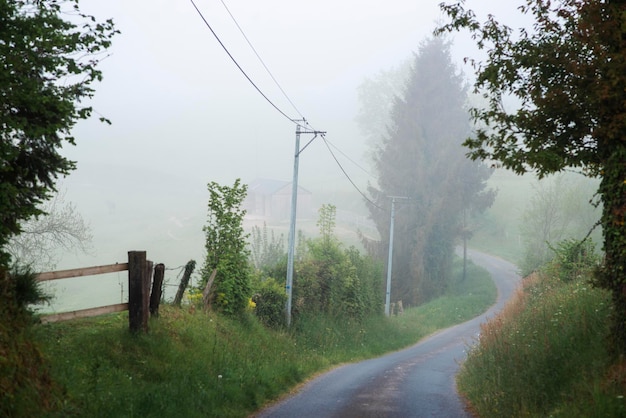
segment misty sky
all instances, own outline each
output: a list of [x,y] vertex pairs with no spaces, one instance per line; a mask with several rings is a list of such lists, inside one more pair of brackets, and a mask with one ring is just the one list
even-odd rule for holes
[[[65,155],[78,162],[78,169],[60,185],[94,231],[95,258],[99,264],[124,260],[127,250],[146,249],[159,261],[180,265],[192,257],[201,259],[204,237],[201,230],[206,214],[206,185],[210,180],[229,185],[238,177],[245,183],[258,178],[292,180],[295,126],[268,103],[242,75],[207,28],[190,1],[81,0],[81,10],[103,20],[112,17],[121,33],[114,38],[109,54],[99,65],[105,79],[96,86],[93,120],[79,122],[74,131],[78,144],[63,151]],[[327,131],[327,139],[364,168],[370,170],[365,153],[367,149],[354,121],[358,109],[357,88],[365,79],[396,66],[410,57],[442,18],[437,0],[391,0],[384,2],[353,0],[305,2],[296,0],[224,1],[253,46],[298,110],[297,112],[282,94],[247,43],[220,0],[199,0],[195,2],[224,44],[253,81],[273,103],[292,118],[306,117],[314,129]],[[361,199],[332,159],[322,140],[316,139],[302,155],[300,162],[300,184],[314,192],[354,193],[354,199]],[[499,17],[513,15],[516,8],[506,2],[468,1],[467,7],[485,9]],[[341,155],[337,155],[347,172],[363,191],[372,178]],[[454,53],[460,65],[464,56],[474,54],[471,44],[460,35],[454,37]],[[93,258],[63,259],[61,267],[76,267],[76,263],[90,263]],[[111,126],[96,121],[99,114],[111,120]],[[303,144],[312,137],[303,135]]]
[[[105,80],[98,85],[93,103],[95,110],[113,122],[110,127],[93,120],[77,126],[78,145],[66,153],[82,166],[95,163],[141,166],[198,180],[201,185],[211,180],[231,182],[239,176],[245,181],[258,177],[289,179],[291,175],[294,134],[294,126],[263,99],[238,70],[197,14],[190,1],[111,1],[83,0],[82,9],[101,19],[112,17],[122,33],[115,37],[109,56],[100,64]],[[358,107],[356,87],[367,77],[394,66],[409,57],[423,39],[429,36],[441,15],[437,5],[439,1],[393,0],[385,2],[324,0],[313,3],[289,0],[227,1],[226,5],[277,80],[301,113],[315,129],[328,131],[327,138],[354,159],[361,162],[363,147],[353,120]],[[258,87],[284,112],[295,119],[300,116],[275,85],[239,31],[220,0],[197,0],[197,5],[228,49]],[[340,182],[341,174],[320,140],[303,155],[301,171],[303,185],[321,177]],[[359,184],[366,185],[367,175],[354,167],[347,167]]]

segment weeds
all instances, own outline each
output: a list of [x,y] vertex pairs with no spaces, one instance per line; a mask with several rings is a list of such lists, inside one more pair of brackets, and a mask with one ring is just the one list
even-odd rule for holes
[[132,416],[187,417],[230,417],[247,416],[311,376],[336,364],[375,356],[410,345],[439,328],[463,321],[484,310],[494,302],[495,294],[493,284],[484,270],[473,269],[465,287],[446,297],[418,308],[406,309],[404,315],[390,318],[380,316],[357,321],[347,321],[326,316],[300,318],[289,331],[265,328],[250,312],[236,319],[213,313],[207,314],[198,309],[162,306],[158,320],[151,320],[149,334],[132,336],[127,331],[127,313],[64,323],[50,324],[36,328],[37,336],[52,367],[51,375],[66,391],[64,405],[57,416],[70,417],[128,417]]
[[478,345],[472,350],[459,375],[458,385],[480,416],[499,417],[542,416],[624,416],[625,410],[623,396],[626,386],[618,380],[624,378],[623,369],[614,374],[622,377],[608,379],[604,372],[610,367],[610,358],[604,347],[610,310],[610,297],[607,292],[594,288],[583,278],[569,276],[565,283],[560,275],[534,274],[525,279],[522,287],[501,313],[482,327]]

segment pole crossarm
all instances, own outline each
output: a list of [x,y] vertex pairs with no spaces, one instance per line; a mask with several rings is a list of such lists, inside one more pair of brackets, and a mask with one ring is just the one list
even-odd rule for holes
[[[305,132],[300,132],[300,134],[305,133],[310,134],[314,134],[314,137],[306,143],[306,144],[303,148],[299,150],[296,156],[298,156],[319,136],[317,135],[324,137],[325,133],[327,132],[319,131],[303,131]],[[298,134],[298,132],[295,133]]]

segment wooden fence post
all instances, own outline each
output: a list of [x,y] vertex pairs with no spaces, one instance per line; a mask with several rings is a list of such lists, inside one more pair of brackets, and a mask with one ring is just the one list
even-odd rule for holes
[[151,288],[153,277],[154,267],[154,263],[147,259],[145,267],[145,273],[144,280],[141,284],[144,286],[143,291],[143,297],[142,302],[145,306],[142,306],[142,313],[146,313],[142,318],[144,325],[146,332],[148,329],[148,322],[150,315],[150,306]]
[[179,288],[173,302],[174,305],[180,307],[184,293],[188,285],[191,275],[195,268],[196,263],[195,260],[191,260],[186,264],[183,276],[179,285]]
[[128,304],[129,314],[129,330],[132,332],[148,331],[149,303],[149,298],[150,278],[147,272],[146,251],[128,251],[128,258],[129,286],[129,300]]
[[154,276],[152,285],[152,289],[150,297],[150,314],[158,317],[159,306],[162,294],[162,283],[163,285],[165,266],[161,262],[155,266],[154,272]]

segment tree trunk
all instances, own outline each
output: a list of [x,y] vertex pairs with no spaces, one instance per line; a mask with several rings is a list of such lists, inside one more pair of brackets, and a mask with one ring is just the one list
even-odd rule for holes
[[626,145],[619,144],[611,154],[604,166],[604,172],[600,187],[603,205],[602,222],[604,241],[605,262],[597,277],[597,281],[600,287],[607,289],[612,293],[613,307],[611,322],[611,346],[615,355],[626,354],[626,217]]

